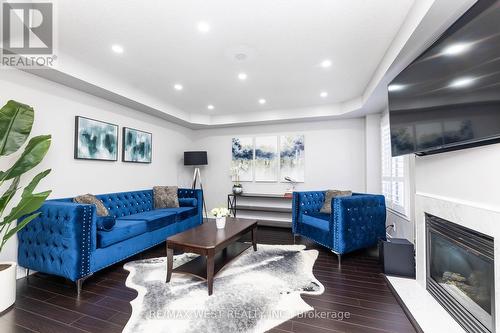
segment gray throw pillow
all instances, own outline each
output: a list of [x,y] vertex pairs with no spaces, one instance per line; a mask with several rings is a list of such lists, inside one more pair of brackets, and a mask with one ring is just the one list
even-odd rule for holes
[[81,195],[74,198],[73,201],[77,203],[84,204],[94,204],[96,207],[96,211],[98,216],[108,216],[109,212],[101,200],[98,199],[95,195],[89,194],[84,194],[86,195]]
[[174,208],[179,207],[178,192],[178,186],[153,186],[154,206],[155,209],[168,208]]
[[322,213],[332,214],[332,210],[331,203],[333,198],[337,197],[341,197],[352,196],[352,191],[332,190],[327,190],[325,194],[325,200],[323,205],[320,211]]

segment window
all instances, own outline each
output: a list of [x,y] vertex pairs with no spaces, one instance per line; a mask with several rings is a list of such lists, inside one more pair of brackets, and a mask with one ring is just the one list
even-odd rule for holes
[[391,157],[390,127],[387,114],[382,119],[381,127],[382,147],[382,192],[386,199],[386,206],[391,209],[404,215],[409,217],[410,192],[409,175],[409,169],[410,159],[408,155],[406,156]]

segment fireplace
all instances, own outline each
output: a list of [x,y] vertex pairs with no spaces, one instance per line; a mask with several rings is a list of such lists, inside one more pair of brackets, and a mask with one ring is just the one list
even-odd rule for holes
[[426,213],[426,254],[427,274],[426,281],[427,289],[433,296],[455,319],[467,332],[494,332],[494,255],[493,238],[470,229]]

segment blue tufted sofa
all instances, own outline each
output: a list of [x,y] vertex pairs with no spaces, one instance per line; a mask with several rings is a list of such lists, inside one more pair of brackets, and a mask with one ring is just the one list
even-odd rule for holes
[[18,262],[20,266],[45,273],[61,276],[77,283],[77,290],[80,294],[83,281],[93,273],[165,241],[167,237],[193,227],[202,223],[202,190],[178,189],[180,208],[154,209],[153,190],[147,190],[96,195],[109,210],[111,218],[115,218],[115,225],[110,231],[98,230],[95,205],[73,203],[72,198],[47,200],[40,209],[41,214],[18,233]]
[[386,212],[385,199],[383,195],[378,195],[355,193],[351,196],[333,198],[331,203],[332,207],[332,214],[321,213],[320,210],[324,203],[326,191],[310,191],[306,192],[293,192],[292,230],[294,234],[306,237],[328,248],[338,256],[340,265],[341,255],[360,249],[376,245],[379,239],[385,239],[385,232]]

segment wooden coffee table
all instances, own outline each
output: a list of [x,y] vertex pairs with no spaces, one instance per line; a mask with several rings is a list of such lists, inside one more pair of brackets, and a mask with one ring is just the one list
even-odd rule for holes
[[[171,278],[172,272],[192,274],[203,279],[207,280],[208,294],[212,296],[213,288],[213,281],[214,277],[225,265],[238,256],[244,251],[253,245],[254,251],[257,251],[256,235],[257,227],[257,220],[251,219],[232,218],[228,217],[226,221],[226,225],[224,229],[217,230],[215,220],[207,220],[201,225],[167,238],[167,272],[166,283],[170,282]],[[180,266],[172,270],[174,250],[199,254],[199,257]],[[252,232],[252,244],[237,242],[242,236],[248,232]]]

